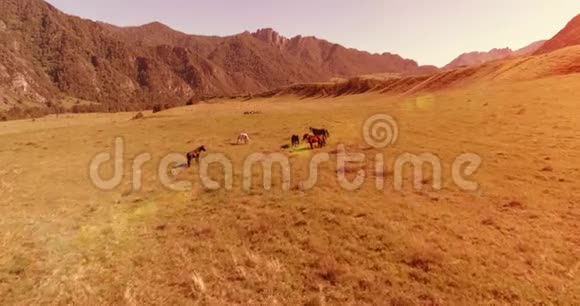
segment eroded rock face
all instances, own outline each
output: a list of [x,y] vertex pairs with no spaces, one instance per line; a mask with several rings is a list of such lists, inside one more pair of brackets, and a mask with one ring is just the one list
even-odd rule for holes
[[45,104],[48,98],[36,91],[37,84],[28,76],[24,73],[19,73],[19,72],[12,74],[7,70],[5,66],[0,65],[0,111],[3,111],[15,106],[20,108],[30,106],[37,106]]
[[282,36],[277,32],[270,28],[266,28],[264,29],[260,29],[258,30],[254,33],[252,33],[253,36],[260,40],[278,47],[282,48],[286,45],[289,40],[289,39],[283,36]]
[[19,93],[25,93],[25,94],[30,92],[30,85],[28,81],[26,80],[25,76],[19,73],[16,73],[12,81],[12,85],[11,89],[15,92]]
[[7,79],[9,76],[8,72],[6,67],[0,63],[0,80],[5,79]]
[[7,26],[1,19],[0,21],[0,32],[4,32],[7,31]]

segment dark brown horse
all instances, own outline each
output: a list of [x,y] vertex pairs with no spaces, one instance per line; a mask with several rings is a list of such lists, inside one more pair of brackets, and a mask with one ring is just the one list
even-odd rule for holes
[[319,129],[310,127],[310,131],[313,132],[311,133],[317,136],[321,136],[324,137],[325,142],[330,136],[330,134],[328,130],[326,129]]
[[191,167],[191,162],[193,159],[197,162],[199,162],[199,160],[201,153],[206,151],[205,147],[203,145],[188,153],[187,154],[187,161],[188,167]]
[[314,144],[317,144],[319,148],[325,147],[326,143],[324,136],[320,135],[313,135],[305,134],[303,137],[303,141],[309,142],[311,149],[314,149]]
[[291,141],[292,147],[298,147],[300,143],[300,139],[298,135],[294,135],[291,137]]

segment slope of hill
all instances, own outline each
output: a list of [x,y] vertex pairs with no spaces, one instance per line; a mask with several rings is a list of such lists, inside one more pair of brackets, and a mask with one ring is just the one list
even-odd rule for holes
[[532,43],[529,45],[515,51],[509,48],[504,48],[498,49],[496,48],[486,52],[471,52],[462,54],[456,58],[442,69],[453,69],[463,67],[480,65],[487,62],[495,60],[518,56],[523,56],[532,54],[542,46],[545,42],[545,40],[541,40]]
[[296,95],[302,97],[335,97],[345,95],[375,92],[394,94],[411,94],[423,92],[432,92],[445,89],[451,89],[478,84],[505,82],[527,81],[552,76],[580,73],[580,46],[574,46],[543,55],[512,58],[490,62],[477,66],[452,69],[431,75],[381,79],[366,77],[358,77],[333,83],[297,84],[277,89],[258,95],[262,97],[268,97],[284,95]]
[[551,39],[546,42],[542,47],[535,52],[535,54],[543,54],[567,47],[580,44],[580,14],[575,17],[558,33]]
[[529,44],[529,45],[514,51],[512,56],[522,56],[531,55],[533,54],[546,43],[547,40],[540,40]]
[[0,111],[16,106],[23,108],[57,104],[65,97],[100,102],[99,110],[111,111],[137,109],[160,103],[179,104],[199,96],[230,95],[264,91],[293,83],[323,81],[335,77],[350,77],[362,74],[384,73],[411,74],[436,72],[435,67],[421,67],[414,61],[389,53],[378,55],[347,48],[313,37],[295,37],[290,39],[283,37],[270,28],[253,33],[246,32],[228,37],[195,36],[179,32],[157,22],[137,27],[124,28],[67,15],[41,0],[0,0]]
[[[123,109],[120,104],[158,98],[168,98],[190,96],[193,92],[186,78],[172,70],[159,55],[160,50],[153,48],[131,48],[126,44],[109,36],[104,27],[97,23],[66,15],[44,2],[36,0],[10,1],[0,1],[0,19],[5,25],[0,49],[1,59],[0,64],[5,67],[4,77],[0,82],[3,94],[4,107],[25,104],[30,106],[37,105],[66,96],[105,103],[114,110]],[[19,80],[19,86],[15,86],[15,80]],[[174,55],[180,55],[176,48]]]
[[444,65],[444,69],[453,69],[468,66],[473,66],[482,64],[490,61],[508,57],[512,54],[512,50],[508,48],[503,48],[501,49],[493,49],[487,52],[480,52],[476,51],[462,54],[445,66]]

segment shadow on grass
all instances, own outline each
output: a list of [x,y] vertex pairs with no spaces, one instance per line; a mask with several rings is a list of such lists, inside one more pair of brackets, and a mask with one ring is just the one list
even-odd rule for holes
[[177,169],[184,168],[188,168],[188,167],[187,163],[181,163],[183,164],[179,164],[172,167],[171,169]]
[[302,152],[307,151],[311,151],[312,149],[310,147],[306,146],[303,147],[295,148],[289,151],[292,153]]

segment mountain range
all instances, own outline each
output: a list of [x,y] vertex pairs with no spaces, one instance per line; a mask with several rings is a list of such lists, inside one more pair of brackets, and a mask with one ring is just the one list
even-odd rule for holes
[[[190,35],[177,31],[157,22],[135,27],[121,27],[68,15],[42,0],[0,0],[0,111],[24,112],[28,109],[74,109],[78,111],[118,111],[142,109],[161,104],[180,105],[195,102],[206,97],[258,94],[292,84],[321,82],[336,78],[348,78],[362,75],[385,74],[397,77],[437,74],[441,70],[434,66],[420,66],[416,61],[389,53],[375,54],[348,48],[311,36],[284,37],[271,28],[224,37]],[[461,56],[444,68],[449,69],[467,65],[477,65],[491,60],[540,52],[548,52],[580,42],[579,24],[577,16],[565,30],[546,42],[538,42],[520,50],[498,49],[485,53],[470,53]]]
[[480,52],[476,51],[462,54],[443,67],[443,69],[453,69],[462,67],[480,65],[487,62],[512,57],[531,55],[532,54],[542,47],[546,40],[541,40],[532,43],[529,45],[517,50],[513,50],[509,48],[495,48],[486,52]]
[[138,108],[160,103],[180,103],[203,96],[228,95],[257,93],[293,83],[321,81],[333,78],[377,73],[414,74],[431,73],[438,70],[432,66],[420,66],[414,61],[391,53],[375,54],[351,49],[313,37],[283,37],[270,28],[226,37],[197,36],[181,33],[157,22],[138,27],[120,27],[67,15],[42,0],[0,0],[0,110],[20,105],[25,106],[53,105],[68,97],[84,101],[95,101],[112,111]]

